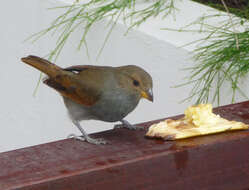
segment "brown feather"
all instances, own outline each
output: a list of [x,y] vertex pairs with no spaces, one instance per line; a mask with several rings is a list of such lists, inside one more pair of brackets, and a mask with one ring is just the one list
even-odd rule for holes
[[66,71],[71,71],[69,72],[76,71],[80,72],[88,69],[96,68],[96,66],[88,65],[74,65],[76,66],[71,66],[63,69]]
[[30,56],[23,58],[21,58],[22,61],[27,64],[31,66],[36,68],[37,69],[46,74],[50,77],[55,77],[57,75],[62,73],[63,71],[60,67],[50,62],[49,61],[39,57],[30,55]]
[[[95,104],[98,100],[100,98],[100,94],[101,94],[98,88],[98,86],[93,86],[92,84],[87,84],[90,83],[86,79],[86,77],[68,71],[63,69],[56,65],[44,59],[34,56],[29,56],[25,58],[22,58],[22,61],[36,68],[50,77],[43,82],[57,91],[63,96],[69,98],[75,102],[87,106],[91,106]],[[90,68],[93,66],[80,66],[81,69],[86,68]],[[69,70],[73,69],[75,67],[69,67]],[[91,79],[90,82],[91,83]]]

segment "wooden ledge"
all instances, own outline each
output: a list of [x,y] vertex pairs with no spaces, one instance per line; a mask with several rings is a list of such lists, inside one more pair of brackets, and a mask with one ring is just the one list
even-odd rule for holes
[[[145,131],[131,131],[123,129],[118,129],[95,134],[92,136],[99,137],[103,137],[112,144],[99,146],[89,144],[70,139],[54,142],[3,153],[0,154],[0,190],[93,190],[97,189],[106,190],[141,190],[163,190],[167,189],[172,190],[210,190],[244,190],[249,189],[249,131],[240,131],[207,136],[187,139],[174,142],[164,142],[160,140],[153,140],[144,138]],[[235,120],[249,123],[249,101],[217,108],[216,107],[215,112],[230,120]],[[157,121],[151,121],[140,125],[147,127]]]

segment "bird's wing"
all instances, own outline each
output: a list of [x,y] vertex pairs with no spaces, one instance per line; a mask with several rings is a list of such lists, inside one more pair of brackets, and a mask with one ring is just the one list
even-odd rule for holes
[[[61,76],[57,76],[56,78],[51,78],[51,77],[45,80],[44,83],[58,91],[61,95],[70,99],[80,104],[87,106],[91,106],[93,105],[100,99],[101,95],[101,75],[98,74],[98,68],[97,70],[95,66],[89,66],[86,65],[82,66],[74,66],[63,69],[65,71],[67,71],[71,73],[69,74],[65,74]],[[64,79],[60,82],[59,78],[63,78]]]
[[101,95],[102,90],[101,86],[103,86],[103,72],[103,67],[85,66],[75,66],[64,69],[52,63],[45,59],[36,56],[32,56],[25,57],[21,59],[23,62],[35,68],[48,75],[48,78],[44,82],[44,83],[58,91],[61,95],[70,99],[80,104],[87,106],[91,106],[95,104],[99,99]]
[[66,71],[75,72],[73,71],[77,72],[80,72],[88,69],[92,69],[99,68],[97,66],[87,65],[74,65],[76,66],[71,66],[63,69]]

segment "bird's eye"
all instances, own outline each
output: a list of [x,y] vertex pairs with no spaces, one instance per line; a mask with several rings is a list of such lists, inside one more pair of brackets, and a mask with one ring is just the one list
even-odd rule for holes
[[133,82],[134,86],[139,86],[139,81],[135,80]]

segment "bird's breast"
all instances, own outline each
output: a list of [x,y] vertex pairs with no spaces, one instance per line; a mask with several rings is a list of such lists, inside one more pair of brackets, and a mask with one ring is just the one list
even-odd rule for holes
[[121,89],[116,89],[108,92],[104,93],[99,101],[91,108],[91,112],[100,120],[104,121],[111,122],[119,121],[129,114],[130,112],[134,110],[137,105],[139,101],[140,97],[136,94],[127,93],[127,92]]

